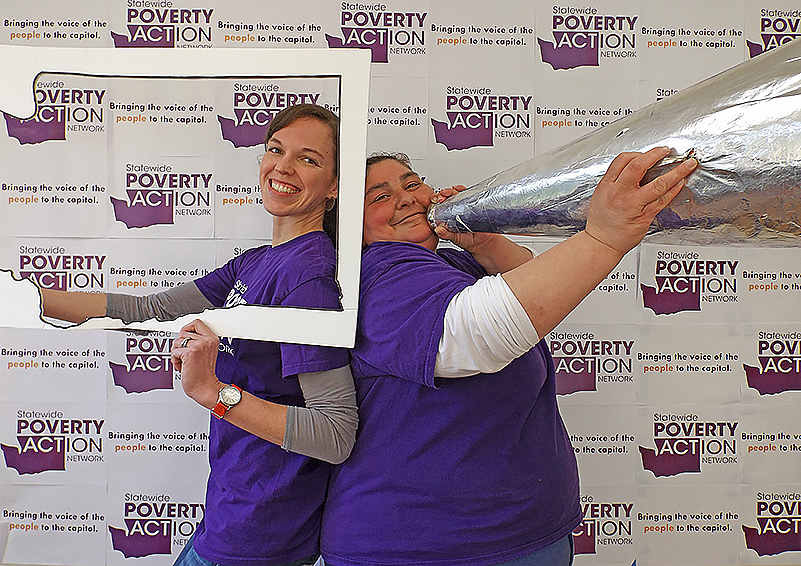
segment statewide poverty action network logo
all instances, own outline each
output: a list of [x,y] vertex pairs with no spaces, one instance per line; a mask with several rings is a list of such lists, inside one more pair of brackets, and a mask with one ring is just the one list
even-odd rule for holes
[[74,291],[97,292],[104,289],[105,282],[104,265],[107,255],[81,253],[83,254],[68,253],[66,248],[60,245],[50,246],[39,246],[21,245],[19,249],[19,273],[22,278],[30,279],[40,288],[62,291]]
[[153,165],[128,163],[125,167],[124,182],[127,199],[110,198],[116,220],[125,224],[128,229],[137,228],[144,228],[156,225],[173,225],[175,216],[212,216],[211,195],[209,187],[213,174],[201,172],[174,172],[172,165],[160,164]]
[[192,537],[204,515],[205,507],[203,503],[173,501],[169,494],[161,493],[154,494],[126,493],[123,502],[123,515],[124,527],[108,526],[113,549],[120,552],[127,558],[137,558],[159,554],[172,554],[172,545],[183,546]]
[[679,414],[667,413],[653,413],[653,440],[655,448],[639,446],[643,468],[651,472],[657,477],[673,476],[684,473],[701,473],[701,464],[737,464],[737,442],[735,434],[738,422],[722,421],[702,421],[696,413]]
[[597,391],[597,383],[612,383],[616,384],[633,383],[632,356],[633,340],[600,339],[592,332],[552,332],[548,337],[548,345],[554,361],[558,396],[584,391]]
[[632,531],[632,510],[634,506],[634,502],[614,502],[596,501],[592,495],[582,495],[581,500],[583,515],[582,521],[572,533],[574,546],[575,554],[597,554],[598,547],[609,546],[634,546]]
[[109,361],[114,385],[121,387],[128,393],[141,393],[156,390],[173,390],[173,371],[170,355],[172,344],[174,340],[169,332],[157,331],[147,333],[147,335],[128,333],[125,339],[125,365]]
[[425,21],[428,14],[415,12],[390,12],[384,3],[369,3],[369,4],[342,2],[340,17],[340,36],[325,34],[329,48],[362,48],[371,50],[371,61],[375,63],[389,63],[389,55],[410,55],[414,56],[426,54],[425,39]]
[[[103,463],[103,448],[102,429],[106,420],[87,418],[65,418],[64,412],[59,410],[37,411],[19,409],[17,413],[16,426],[16,446],[0,444],[7,468],[14,468],[20,475],[41,473],[47,471],[65,471],[68,463]],[[73,355],[72,352],[66,351],[62,355]]]
[[772,492],[758,492],[755,497],[757,526],[753,527],[743,524],[742,528],[747,548],[753,550],[760,556],[770,556],[786,552],[801,552],[801,493],[795,492],[776,493]]
[[[212,47],[212,29],[211,20],[214,9],[173,7],[174,2],[136,2],[128,1],[125,17],[127,33],[117,33],[111,31],[114,46],[118,48],[138,47],[185,48]],[[167,7],[147,7],[155,4]]]
[[436,142],[445,146],[448,151],[467,149],[480,146],[493,147],[495,138],[531,138],[531,116],[529,110],[532,96],[519,94],[494,94],[492,89],[486,86],[476,87],[463,87],[450,85],[446,88],[445,105],[445,121],[431,119]]
[[553,5],[551,18],[552,40],[537,37],[542,61],[549,64],[556,71],[588,66],[599,66],[602,58],[633,58],[637,57],[635,25],[639,17],[635,15],[613,15],[599,14],[598,9],[594,7],[585,7],[559,6]]
[[770,395],[782,393],[788,391],[801,391],[801,332],[797,331],[784,332],[778,331],[760,331],[757,336],[757,365],[753,366],[744,363],[743,367],[748,387],[755,389],[762,395]]
[[104,110],[103,106],[106,89],[97,89],[68,87],[63,79],[56,78],[37,81],[34,90],[35,109],[33,117],[20,119],[3,112],[9,137],[16,138],[21,145],[42,143],[48,141],[67,140],[67,132],[103,133],[105,129]]
[[801,36],[801,9],[786,10],[774,9],[761,9],[759,20],[760,39],[756,43],[746,39],[750,57],[754,57],[764,52],[785,44]]
[[285,108],[299,104],[317,104],[323,106],[336,113],[338,109],[337,105],[329,104],[321,99],[321,92],[296,92],[282,91],[280,85],[275,82],[253,83],[243,83],[235,82],[232,87],[232,106],[233,118],[219,115],[217,117],[221,130],[222,139],[231,143],[235,148],[252,147],[263,144],[269,124],[276,114]]
[[656,315],[671,314],[687,311],[702,311],[702,303],[738,303],[736,271],[739,262],[735,260],[702,260],[698,251],[680,252],[659,250],[656,255],[655,270],[655,286],[640,284],[644,307],[652,310]]

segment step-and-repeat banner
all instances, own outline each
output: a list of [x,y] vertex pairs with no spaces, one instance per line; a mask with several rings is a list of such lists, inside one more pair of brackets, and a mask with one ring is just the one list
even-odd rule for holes
[[[584,521],[574,534],[578,566],[794,564],[801,562],[801,253],[797,247],[689,246],[646,243],[634,250],[547,339],[556,364],[560,405],[579,461]],[[433,186],[471,185],[801,35],[801,11],[796,0],[676,0],[667,4],[624,0],[557,3],[400,0],[396,2],[214,2],[206,0],[31,2],[0,3],[0,44],[16,46],[139,49],[298,48],[371,50],[367,150],[404,151]],[[5,114],[0,146],[0,268],[24,274],[42,286],[66,290],[150,293],[198,277],[249,247],[269,241],[271,225],[261,206],[257,180],[261,135],[275,112],[298,101],[339,106],[337,81],[318,77],[193,80],[104,77],[52,73],[40,75],[31,86],[37,109],[33,117]],[[169,365],[170,332],[27,330],[0,328],[0,484],[0,544],[2,563],[64,565],[171,564],[203,516],[208,450],[208,413],[185,397]],[[556,243],[554,239],[520,239],[539,252]]]

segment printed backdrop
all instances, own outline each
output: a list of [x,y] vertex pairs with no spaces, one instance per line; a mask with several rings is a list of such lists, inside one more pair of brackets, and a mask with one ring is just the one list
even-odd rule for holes
[[[585,519],[574,534],[577,566],[801,564],[801,251],[797,248],[702,247],[644,244],[633,251],[547,339],[556,362],[560,404],[579,461]],[[367,149],[407,152],[432,186],[470,185],[801,35],[801,11],[796,0],[676,0],[666,3],[613,0],[576,3],[397,0],[393,2],[141,0],[65,2],[8,0],[0,3],[0,44],[28,46],[142,48],[364,48],[373,54]],[[332,79],[271,77],[243,80],[102,79],[88,76],[41,75],[32,86],[37,105],[34,117],[3,115],[0,152],[0,266],[57,289],[148,293],[197,277],[249,247],[269,241],[270,219],[261,209],[257,180],[260,138],[274,113],[293,102],[312,101],[338,109],[338,85]],[[0,484],[0,555],[4,564],[98,565],[170,565],[203,517],[208,448],[208,413],[186,399],[169,365],[170,333],[0,329]],[[529,237],[520,241],[541,252],[556,241]]]

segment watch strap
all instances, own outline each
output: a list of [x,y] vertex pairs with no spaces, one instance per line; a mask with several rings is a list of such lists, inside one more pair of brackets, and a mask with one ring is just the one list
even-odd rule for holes
[[[232,407],[222,402],[222,400],[218,398],[218,402],[210,412],[219,419],[223,419],[225,414]],[[242,389],[238,386],[234,384],[227,385],[236,388],[240,393],[241,396]]]

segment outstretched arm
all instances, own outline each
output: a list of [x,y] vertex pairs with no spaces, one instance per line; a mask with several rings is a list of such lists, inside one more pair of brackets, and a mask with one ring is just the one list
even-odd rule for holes
[[200,292],[195,283],[190,281],[181,284],[176,287],[157,293],[143,296],[113,293],[95,293],[69,292],[40,289],[44,316],[79,323],[83,322],[89,318],[106,316],[123,320],[126,324],[150,319],[165,320],[173,320],[185,314],[199,313],[206,309],[214,308],[213,304]]
[[44,316],[70,322],[81,323],[90,318],[105,316],[107,295],[103,293],[71,292],[40,288],[40,293],[42,300],[42,307]]
[[[684,185],[684,180],[698,164],[692,159],[642,187],[638,185],[646,171],[667,153],[667,148],[656,148],[644,154],[634,153],[622,154],[615,159],[593,195],[586,229],[547,251],[495,277],[485,277],[456,295],[446,309],[443,337],[439,345],[435,373],[438,377],[460,377],[497,371],[525,352],[560,323],[611,271],[628,251],[641,241],[656,214],[672,200]],[[485,236],[477,233],[476,239],[480,241]]]
[[595,191],[591,200],[586,229],[516,268],[504,273],[503,277],[522,305],[540,336],[544,336],[556,327],[614,268],[628,251],[640,243],[657,213],[666,207],[684,186],[686,177],[696,168],[697,162],[693,159],[688,160],[642,187],[639,184],[647,170],[668,154],[668,148],[655,148],[645,153],[624,153],[614,159]]

